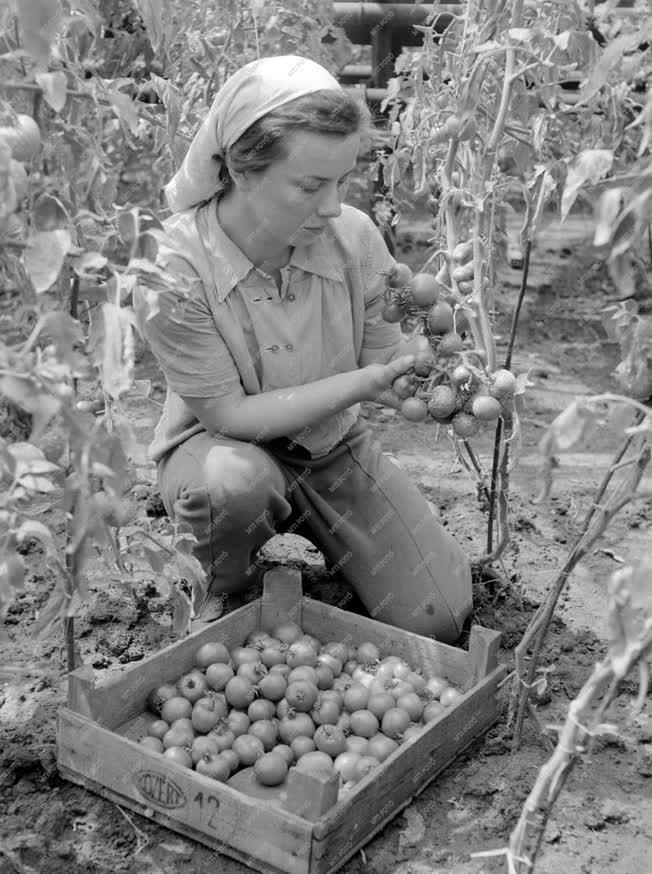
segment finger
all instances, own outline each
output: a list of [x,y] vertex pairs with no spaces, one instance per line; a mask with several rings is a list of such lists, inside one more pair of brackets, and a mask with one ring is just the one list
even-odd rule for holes
[[390,368],[390,371],[393,375],[392,379],[402,374],[415,364],[415,356],[410,354],[411,355],[404,355],[388,363],[387,367]]

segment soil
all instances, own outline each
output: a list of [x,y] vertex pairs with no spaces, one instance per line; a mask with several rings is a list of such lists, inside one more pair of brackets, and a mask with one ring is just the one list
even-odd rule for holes
[[[514,371],[529,372],[531,382],[509,502],[515,533],[493,580],[476,579],[473,621],[502,631],[501,657],[507,663],[537,605],[562,564],[595,487],[617,447],[620,422],[612,417],[582,446],[561,457],[548,503],[534,503],[540,488],[539,441],[547,425],[575,396],[617,388],[612,373],[618,358],[601,325],[600,310],[614,295],[603,266],[593,259],[586,222],[571,216],[563,226],[550,222],[533,254],[529,288],[518,337]],[[36,640],[29,632],[53,585],[53,574],[37,546],[26,551],[30,578],[7,616],[0,684],[0,873],[33,872],[56,874],[139,872],[244,874],[248,868],[61,779],[56,769],[55,730],[57,709],[65,702],[67,681],[60,639]],[[508,870],[503,858],[470,859],[470,853],[505,846],[525,798],[548,754],[542,738],[529,720],[520,752],[512,756],[503,722],[475,743],[342,869],[343,874],[467,874]],[[652,728],[648,712],[633,718],[631,704],[637,683],[627,680],[607,719],[620,727],[581,759],[560,797],[548,825],[537,869],[540,874],[637,874],[649,871],[652,846]],[[652,508],[649,502],[626,509],[573,575],[550,632],[544,655],[549,685],[535,707],[547,737],[556,737],[549,728],[563,719],[567,707],[604,651],[606,587],[610,572],[649,549]],[[440,510],[446,525],[474,558],[485,552],[486,518],[476,499],[476,485],[458,461],[443,429],[407,423],[392,412],[366,404],[364,413],[371,428]],[[143,584],[146,611],[109,582],[98,558],[89,575],[89,598],[80,606],[75,623],[80,655],[99,677],[159,650],[172,640],[169,609]],[[266,564],[289,563],[302,568],[305,591],[334,604],[349,590],[345,582],[326,578],[322,554],[305,539],[288,535],[274,537],[261,551]],[[141,355],[138,377],[153,380],[152,400],[133,400],[129,409],[139,440],[148,442],[163,394],[163,379],[147,351]],[[138,519],[163,523],[152,467],[141,461],[130,499]],[[401,228],[399,255],[414,267],[423,262],[428,230],[417,223]],[[506,267],[501,273],[495,311],[511,314],[521,273]],[[473,443],[486,469],[491,458],[492,436],[488,429]],[[502,351],[509,332],[509,315],[497,317]],[[53,510],[44,521],[61,536],[62,516]],[[346,608],[364,612],[356,598],[349,599]],[[259,596],[255,586],[246,597]]]

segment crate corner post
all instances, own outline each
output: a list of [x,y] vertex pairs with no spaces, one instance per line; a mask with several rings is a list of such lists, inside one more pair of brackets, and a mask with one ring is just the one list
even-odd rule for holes
[[265,573],[263,579],[263,590],[261,602],[261,628],[268,632],[277,624],[284,621],[293,621],[300,625],[303,594],[302,589],[302,576],[300,570],[283,565],[279,565],[272,568]]
[[501,632],[478,625],[471,627],[468,650],[471,670],[470,685],[475,685],[496,669],[498,665],[498,653],[500,646]]
[[93,699],[96,687],[95,680],[95,674],[92,668],[87,664],[71,672],[68,676],[67,701],[67,707],[79,714],[90,718],[94,717]]

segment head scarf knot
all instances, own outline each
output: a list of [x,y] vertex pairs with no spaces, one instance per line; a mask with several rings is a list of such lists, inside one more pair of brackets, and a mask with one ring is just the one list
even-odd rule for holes
[[341,84],[323,67],[310,59],[291,55],[264,58],[248,63],[227,79],[216,95],[207,115],[193,139],[179,170],[165,187],[166,199],[172,212],[179,212],[197,205],[209,199],[224,187],[220,175],[226,152],[253,123],[271,111],[302,96],[321,90],[342,90]]

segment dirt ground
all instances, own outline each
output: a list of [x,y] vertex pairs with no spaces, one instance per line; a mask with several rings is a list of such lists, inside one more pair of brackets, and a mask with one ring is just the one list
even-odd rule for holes
[[[617,421],[608,422],[588,443],[562,458],[549,503],[533,503],[540,486],[538,444],[547,424],[574,396],[614,388],[615,347],[607,341],[598,314],[613,292],[602,266],[593,260],[585,222],[571,217],[562,227],[552,221],[534,251],[530,288],[523,314],[514,370],[529,371],[532,384],[523,421],[522,446],[512,480],[511,507],[515,537],[500,566],[502,582],[476,585],[474,620],[503,632],[501,655],[507,662],[528,621],[564,559],[591,494],[617,445]],[[55,764],[55,714],[66,698],[66,677],[58,639],[34,640],[29,631],[54,579],[37,548],[27,555],[30,571],[27,587],[8,613],[0,680],[0,874],[27,872],[58,874],[131,872],[243,874],[250,869],[60,779]],[[522,751],[511,757],[499,724],[469,749],[342,869],[343,874],[476,874],[506,870],[504,861],[470,860],[469,852],[504,846],[547,751],[529,722]],[[630,700],[636,684],[627,683],[607,718],[623,727],[621,734],[598,743],[592,756],[578,764],[550,820],[537,870],[541,874],[642,874],[649,871],[652,848],[652,725],[648,715],[630,718]],[[573,577],[544,651],[551,686],[537,706],[541,725],[557,723],[603,651],[605,593],[608,576],[624,560],[640,555],[650,545],[652,508],[649,503],[626,510]],[[475,484],[457,461],[443,429],[406,423],[392,412],[367,405],[364,411],[371,428],[437,506],[449,528],[474,558],[483,552],[487,520],[477,504]],[[151,594],[146,613],[107,582],[99,561],[90,578],[91,597],[81,608],[76,625],[82,659],[100,676],[149,655],[171,641],[168,609]],[[272,539],[262,551],[270,565],[283,561],[302,567],[305,588],[312,596],[335,604],[347,584],[327,582],[320,552],[306,540],[288,535]],[[141,465],[131,499],[139,517],[154,519],[159,511],[152,467]],[[400,256],[415,267],[424,261],[426,229],[416,225],[401,229]],[[131,412],[140,439],[147,441],[161,408],[147,399],[133,402]],[[504,267],[496,303],[497,311],[510,313],[519,281],[519,271]],[[154,379],[153,401],[162,399],[162,379],[149,355],[144,355],[137,376]],[[475,443],[485,466],[489,463],[492,437],[488,430]],[[500,345],[504,348],[510,324],[507,316],[499,318]],[[61,533],[63,519],[53,512],[46,522]],[[353,598],[347,608],[362,609]]]

